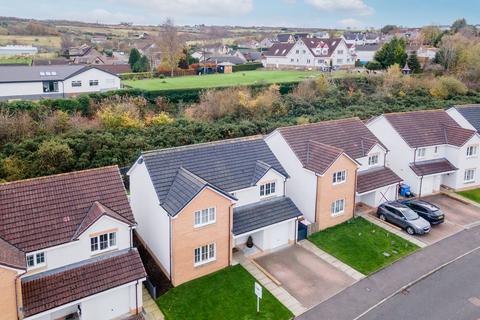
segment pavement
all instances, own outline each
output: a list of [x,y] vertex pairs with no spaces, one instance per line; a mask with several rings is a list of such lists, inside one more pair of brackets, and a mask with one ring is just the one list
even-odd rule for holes
[[364,320],[381,320],[385,319],[396,320],[402,320],[406,318],[413,319],[435,319],[439,320],[456,319],[461,320],[480,319],[480,288],[478,280],[480,277],[480,250],[476,250],[454,262],[410,287],[397,294],[366,314],[359,319]]
[[[350,320],[359,318],[382,302],[415,283],[461,256],[480,248],[480,225],[462,231],[412,254],[373,274],[361,280],[332,297],[302,314],[296,319],[309,320],[329,320]],[[405,309],[401,314],[405,318]],[[433,309],[437,306],[429,306]]]
[[309,308],[325,300],[351,285],[356,281],[355,279],[331,264],[320,258],[310,251],[298,245],[294,245],[256,259],[255,262],[272,275],[280,282],[282,287],[300,302],[304,306]]
[[155,302],[151,297],[147,290],[143,285],[142,288],[142,294],[143,302],[144,316],[145,320],[161,320],[165,319],[163,314],[160,310],[158,306]]

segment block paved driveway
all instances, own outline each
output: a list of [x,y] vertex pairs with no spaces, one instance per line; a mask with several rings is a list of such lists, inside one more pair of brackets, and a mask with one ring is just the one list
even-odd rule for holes
[[309,251],[297,245],[293,245],[262,257],[255,259],[256,262],[281,282],[281,286],[307,308],[314,306],[338,293],[355,282],[353,278],[318,257]]

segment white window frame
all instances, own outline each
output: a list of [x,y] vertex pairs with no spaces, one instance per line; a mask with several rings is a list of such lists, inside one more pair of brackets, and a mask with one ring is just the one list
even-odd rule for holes
[[194,214],[194,227],[197,228],[203,227],[212,224],[216,223],[216,208],[214,207],[204,209],[195,211]]
[[82,81],[80,80],[74,80],[76,81],[72,81],[71,84],[72,87],[82,87]]
[[471,169],[466,169],[464,172],[464,183],[471,183],[475,182],[476,170],[475,168],[469,168]]
[[332,179],[333,185],[337,185],[345,183],[347,179],[347,170],[342,170],[340,171],[334,172],[333,175]]
[[416,154],[418,159],[422,159],[426,157],[426,148],[419,148],[416,150]]
[[476,157],[478,154],[478,145],[469,145],[466,150],[466,154],[467,158],[469,158]]
[[331,216],[333,217],[341,215],[345,212],[345,199],[340,199],[331,203]]
[[98,86],[99,84],[99,80],[89,80],[89,85],[90,87],[94,86]]
[[263,183],[259,186],[259,194],[261,198],[270,197],[275,195],[277,191],[277,188],[276,181],[271,181]]
[[[374,153],[376,154],[371,154],[368,158],[368,165],[371,166],[375,166],[379,164],[379,153]],[[375,159],[375,162],[372,161]]]
[[[46,256],[44,251],[40,251],[42,252],[38,252],[26,255],[26,264],[29,269],[32,269],[41,267],[46,266]],[[31,264],[30,265],[29,260],[32,259],[33,264]],[[39,262],[39,260],[42,256],[43,261]]]
[[[90,250],[91,254],[97,254],[113,250],[118,248],[117,243],[117,233],[118,232],[115,231],[111,232],[107,232],[95,235],[95,236],[90,237]],[[102,250],[102,244],[104,245],[105,243],[106,241],[106,246]],[[103,239],[106,235],[107,239]]]
[[197,267],[205,264],[210,263],[216,260],[216,243],[214,242],[194,249],[194,266]]

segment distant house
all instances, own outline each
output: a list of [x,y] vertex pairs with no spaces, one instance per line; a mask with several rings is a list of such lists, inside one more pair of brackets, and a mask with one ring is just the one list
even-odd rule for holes
[[278,34],[277,37],[278,42],[283,43],[295,43],[296,41],[296,40],[293,34]]
[[376,53],[381,47],[383,45],[379,44],[375,44],[373,45],[369,45],[355,46],[356,59],[362,64],[365,64],[371,61],[373,61]]
[[255,40],[249,40],[247,41],[243,41],[238,43],[238,47],[240,48],[253,49],[259,48],[259,42]]
[[274,38],[269,38],[267,37],[260,41],[259,46],[259,48],[266,49],[268,49],[274,45],[274,44],[279,42],[278,39]]
[[228,62],[234,65],[243,64],[247,62],[245,59],[237,56],[231,55],[221,55],[217,56],[210,56],[206,61],[210,63],[214,63],[217,64],[224,63]]
[[432,60],[435,58],[437,51],[438,53],[438,48],[432,47],[420,46],[416,52],[418,58],[426,60]]
[[0,56],[19,56],[34,55],[38,53],[38,49],[37,48],[32,46],[12,45],[9,45],[5,46],[0,46]]
[[263,62],[265,67],[279,69],[316,69],[323,70],[331,68],[329,67],[346,68],[354,67],[355,62],[355,58],[350,48],[342,38],[323,39],[311,38],[303,38],[294,43],[278,43],[271,47],[268,51],[264,53],[264,58]]
[[46,98],[64,98],[73,96],[84,93],[100,92],[120,89],[120,79],[117,75],[93,66],[65,65],[48,65],[46,66],[2,66],[0,70],[0,100],[23,99],[29,99],[34,100]]
[[330,36],[329,32],[325,31],[320,31],[313,33],[313,37],[315,38],[324,39],[329,39],[330,37]]
[[255,50],[243,49],[237,49],[233,55],[245,60],[245,62],[261,62],[262,58],[262,53]]
[[345,41],[349,44],[357,46],[370,45],[374,45],[380,43],[381,38],[379,33],[371,32],[351,32],[349,31],[344,33],[342,37],[343,37]]

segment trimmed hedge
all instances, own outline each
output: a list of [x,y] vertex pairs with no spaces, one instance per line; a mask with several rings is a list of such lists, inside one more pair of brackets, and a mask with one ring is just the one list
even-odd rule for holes
[[124,73],[120,75],[121,80],[137,80],[148,79],[153,78],[153,73],[151,72],[140,72],[136,73],[132,72],[133,73]]
[[232,66],[232,71],[234,72],[247,71],[251,71],[263,68],[263,64],[261,63],[245,63],[247,64],[236,65]]

